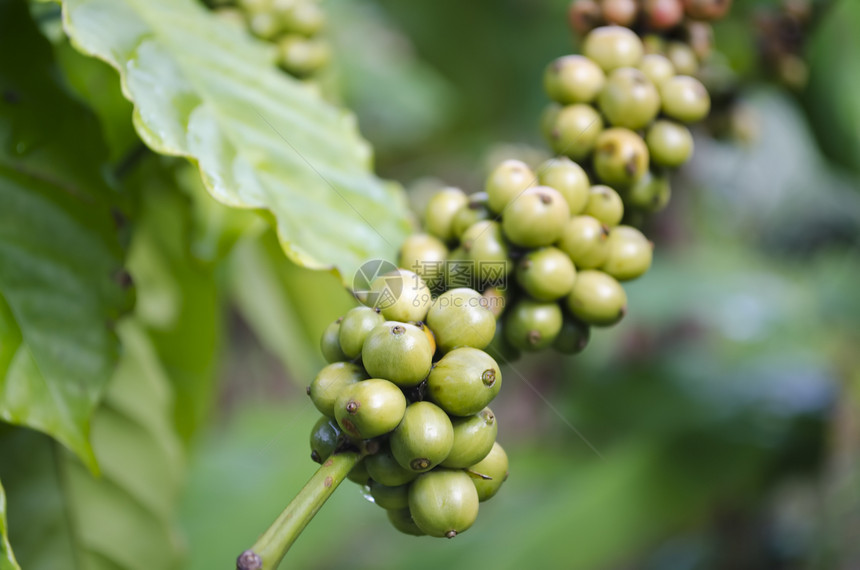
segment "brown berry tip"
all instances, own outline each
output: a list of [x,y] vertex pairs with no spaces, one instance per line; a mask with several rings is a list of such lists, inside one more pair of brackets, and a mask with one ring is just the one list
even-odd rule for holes
[[532,346],[536,346],[542,341],[542,336],[540,332],[536,330],[530,330],[527,336],[527,342]]
[[262,558],[251,550],[246,550],[237,558],[236,567],[237,570],[262,570]]
[[491,369],[488,369],[483,372],[481,377],[482,381],[486,386],[491,387],[495,384],[496,378],[495,370]]
[[450,539],[455,537],[458,534],[457,531],[456,531],[452,529],[445,533],[445,537]]
[[358,410],[361,404],[353,400],[350,400],[346,405],[345,407],[346,411],[350,414],[355,414]]
[[306,393],[309,397],[311,393],[311,387],[309,384],[306,388]]
[[395,335],[400,335],[405,333],[406,332],[406,328],[404,326],[400,325],[396,325],[391,328],[391,333]]
[[428,469],[431,465],[430,459],[425,458],[416,458],[410,462],[410,466],[412,470],[418,471],[422,471]]
[[316,463],[322,463],[322,460],[319,454],[316,450],[312,450],[311,455],[311,459]]
[[551,204],[553,200],[551,195],[544,193],[539,193],[539,196],[542,204],[547,205]]

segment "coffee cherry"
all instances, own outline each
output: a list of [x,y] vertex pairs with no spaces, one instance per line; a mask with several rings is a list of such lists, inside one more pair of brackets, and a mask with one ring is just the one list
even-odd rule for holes
[[350,471],[347,476],[349,480],[361,486],[367,485],[370,479],[366,466],[366,460],[360,460]]
[[560,156],[544,162],[538,170],[540,185],[551,187],[561,193],[568,205],[572,216],[578,214],[584,209],[588,199],[588,192],[591,185],[588,176],[582,167],[565,156]]
[[684,8],[686,13],[690,18],[710,21],[720,19],[724,17],[732,5],[732,0],[683,0]]
[[385,319],[379,311],[369,307],[361,306],[354,308],[347,312],[340,324],[339,337],[339,344],[344,354],[349,358],[355,358],[360,355],[365,339],[372,329],[383,323]]
[[403,468],[397,461],[389,448],[388,444],[384,444],[378,452],[372,455],[367,456],[363,461],[366,465],[367,472],[370,478],[382,485],[390,487],[395,487],[405,485],[412,481],[417,477],[417,473],[408,469]]
[[694,146],[693,137],[688,128],[681,124],[666,120],[658,120],[650,127],[646,135],[646,141],[651,159],[655,164],[671,168],[676,168],[684,164],[692,154]]
[[437,345],[436,341],[435,334],[425,322],[419,322],[414,325],[417,327],[424,333],[432,352],[434,355],[437,349]]
[[444,467],[455,468],[465,468],[482,460],[490,451],[497,436],[498,426],[495,416],[489,408],[484,408],[480,413],[471,416],[452,419],[453,431],[453,445],[446,459],[440,464]]
[[680,0],[644,0],[643,10],[645,14],[646,26],[654,30],[661,31],[668,30],[680,24],[683,19],[684,13],[683,7]]
[[665,81],[674,77],[676,73],[673,64],[664,56],[660,54],[645,54],[638,67],[647,78],[658,88]]
[[620,321],[626,312],[627,297],[621,285],[611,276],[601,271],[593,270],[579,271],[573,290],[567,299],[568,308],[574,316],[586,323],[596,326],[610,326]]
[[488,195],[483,191],[470,195],[467,204],[460,209],[455,216],[453,224],[453,230],[456,238],[460,239],[467,229],[479,221],[491,219],[493,216],[488,206]]
[[266,11],[256,11],[248,14],[247,24],[250,31],[256,37],[267,40],[272,40],[283,30],[280,22],[276,16],[270,12]]
[[502,375],[497,363],[486,352],[470,347],[463,347],[452,350],[438,361],[431,371],[427,381],[428,397],[449,414],[456,416],[468,416],[478,412],[488,405],[498,393],[501,385]]
[[561,194],[552,188],[544,186],[538,186],[527,190],[517,199],[507,206],[502,222],[502,226],[505,236],[514,244],[526,247],[538,247],[552,244],[558,239],[570,216],[569,206]]
[[363,439],[370,439],[392,431],[400,422],[406,410],[406,400],[400,389],[393,383],[383,379],[369,379],[345,387],[336,398],[334,408],[337,421],[341,428],[351,436]]
[[401,422],[391,434],[389,442],[390,448],[395,458],[402,467],[417,472],[424,472],[428,471],[446,459],[454,443],[454,433],[451,421],[443,410],[431,402],[414,402],[408,406]]
[[424,218],[424,228],[432,235],[448,244],[456,238],[453,227],[454,219],[458,211],[468,203],[468,196],[458,188],[449,187],[441,190],[433,195],[426,208]]
[[605,82],[605,75],[602,69],[591,60],[581,55],[567,55],[558,58],[549,64],[544,74],[544,87],[549,97],[553,100],[563,104],[588,103],[592,102],[602,89]]
[[387,510],[387,515],[390,522],[395,529],[405,534],[413,536],[425,536],[425,534],[415,523],[408,508],[402,509],[391,509]]
[[490,220],[483,220],[474,224],[461,235],[461,247],[466,253],[466,257],[474,263],[475,274],[480,284],[498,284],[503,282],[505,277],[513,270],[513,264],[509,262],[509,250],[508,245],[503,235],[501,226],[498,222]]
[[280,17],[284,29],[290,33],[303,35],[308,37],[318,33],[323,27],[325,23],[325,15],[321,7],[314,2],[308,1],[292,3],[277,12]]
[[638,15],[638,11],[637,0],[602,0],[601,9],[603,17],[608,24],[622,26],[630,26],[636,19]]
[[653,245],[638,229],[628,226],[619,226],[612,229],[608,238],[609,254],[606,261],[600,269],[620,281],[632,280],[644,274],[651,267]]
[[488,199],[488,208],[495,213],[502,213],[506,206],[526,189],[535,185],[536,177],[533,171],[522,161],[512,159],[503,161],[489,175],[486,181],[485,188]]
[[337,424],[333,419],[323,416],[317,420],[311,431],[310,437],[311,459],[317,463],[321,463],[333,454],[344,442],[346,438]]
[[373,279],[370,289],[371,293],[368,299],[368,304],[379,308],[384,318],[391,321],[410,322],[415,322],[424,320],[432,299],[429,288],[420,276],[413,272],[405,269],[399,269]]
[[401,246],[398,259],[398,266],[411,270],[421,277],[430,288],[437,285],[440,278],[448,252],[447,248],[441,240],[429,234],[418,233],[409,235]]
[[496,328],[496,332],[491,343],[487,346],[485,350],[492,358],[498,362],[507,363],[513,362],[517,360],[521,357],[521,351],[512,345],[507,339],[505,335],[505,328],[500,321]]
[[604,89],[600,92],[599,101],[600,109],[612,125],[637,130],[646,126],[655,118],[660,109],[660,99],[657,89],[643,72],[635,68],[625,67],[614,70],[609,74]]
[[314,73],[328,64],[331,58],[331,49],[327,41],[317,38],[306,38],[296,35],[288,35],[281,38],[278,42],[279,63],[282,68],[291,74],[302,77]]
[[565,314],[562,329],[553,344],[553,348],[561,353],[571,355],[577,354],[583,351],[589,342],[590,336],[590,327],[586,324],[568,315]]
[[348,358],[341,349],[339,340],[340,324],[343,319],[338,319],[327,327],[323,333],[320,343],[321,352],[326,361],[330,363],[347,360]]
[[558,154],[567,156],[575,160],[581,160],[590,155],[593,149],[598,136],[602,131],[604,126],[602,117],[592,106],[584,104],[576,104],[562,107],[555,116],[555,121],[550,132],[549,142],[554,152]]
[[474,523],[478,513],[479,495],[469,476],[464,471],[458,470],[438,469],[419,476],[412,484],[409,491],[409,510],[416,525],[427,534],[432,536],[452,538],[468,529]]
[[677,74],[688,76],[695,75],[699,69],[699,62],[695,53],[689,45],[680,41],[669,41],[665,48],[665,54],[672,64]]
[[557,103],[553,102],[545,107],[541,114],[539,122],[540,126],[540,130],[542,134],[547,141],[551,141],[553,137],[553,130],[559,113],[563,106]]
[[561,237],[557,244],[560,250],[567,254],[578,269],[589,269],[598,267],[604,263],[608,253],[608,247],[607,240],[609,232],[609,228],[598,220],[590,216],[583,215],[572,218],[565,227]]
[[503,447],[496,442],[489,454],[481,461],[469,467],[466,471],[470,477],[473,484],[478,494],[479,501],[482,502],[488,500],[497,494],[501,486],[508,479],[508,459]]
[[706,117],[710,109],[710,99],[707,90],[700,81],[692,77],[679,75],[663,83],[660,87],[663,112],[668,116],[684,122],[696,122]]
[[648,173],[631,187],[626,194],[625,199],[626,204],[632,208],[648,212],[657,212],[663,209],[669,202],[671,195],[671,188],[668,176]]
[[337,362],[328,365],[322,369],[308,387],[307,392],[316,408],[324,415],[331,418],[335,417],[334,407],[337,396],[348,386],[369,378],[363,368],[355,364],[344,362]]
[[503,313],[507,299],[507,289],[499,287],[488,287],[483,291],[481,303],[497,320]]
[[610,72],[615,69],[623,67],[635,67],[639,62],[643,54],[643,46],[641,41],[635,33],[627,28],[619,26],[605,26],[593,30],[585,37],[582,48],[583,55],[597,63],[605,72]]
[[383,485],[375,480],[370,480],[368,485],[370,494],[373,499],[375,504],[387,510],[395,510],[408,509],[408,498],[409,484],[391,487]]
[[635,132],[622,128],[612,128],[601,133],[597,140],[593,162],[595,170],[598,176],[604,183],[615,187],[624,188],[628,187],[638,180],[648,172],[649,164],[649,156],[646,144]]
[[425,332],[414,325],[400,322],[389,321],[374,328],[366,338],[362,351],[362,362],[368,373],[373,377],[386,379],[403,388],[413,387],[421,383],[427,376],[431,368],[434,351]]
[[532,298],[542,301],[553,301],[567,295],[572,288],[576,275],[576,270],[569,256],[557,248],[551,246],[530,251],[518,262],[516,275],[517,281]]
[[490,343],[495,331],[495,318],[486,306],[483,296],[475,290],[464,288],[456,288],[441,294],[433,303],[427,316],[427,322],[434,332],[439,348],[444,352],[448,352],[456,348],[465,346],[482,349]]
[[563,317],[560,307],[555,302],[541,302],[528,299],[524,299],[508,310],[505,318],[504,329],[507,340],[516,348],[526,351],[536,351],[541,350],[551,345],[561,330]]
[[568,19],[570,27],[578,34],[583,35],[589,32],[602,23],[602,15],[600,7],[597,1],[593,0],[575,0],[570,6],[568,13]]
[[601,185],[596,185],[591,187],[589,194],[589,199],[583,214],[590,216],[596,219],[607,226],[612,227],[617,225],[621,222],[624,212],[624,204],[619,194],[609,186]]

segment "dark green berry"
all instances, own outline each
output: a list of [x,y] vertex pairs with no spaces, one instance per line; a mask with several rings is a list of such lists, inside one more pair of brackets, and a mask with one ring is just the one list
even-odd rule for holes
[[513,270],[513,265],[509,260],[509,248],[498,221],[484,220],[476,223],[466,230],[461,237],[462,242],[461,247],[466,253],[467,259],[473,262],[474,274],[479,284],[498,284],[505,281],[505,277]]
[[421,277],[430,288],[436,286],[443,275],[444,263],[447,257],[448,249],[440,239],[428,234],[419,233],[408,236],[400,248],[398,263],[399,267],[409,269]]
[[415,523],[422,531],[431,536],[452,538],[465,531],[474,523],[478,513],[479,495],[469,475],[461,470],[438,469],[421,475],[411,484],[409,492],[409,510]]
[[620,321],[626,312],[627,298],[624,290],[617,280],[602,271],[594,270],[580,271],[573,289],[567,300],[568,308],[574,316],[588,324],[596,326],[610,326]]
[[424,228],[432,235],[446,243],[450,243],[456,238],[453,226],[455,217],[460,209],[468,203],[468,196],[458,188],[449,187],[441,190],[432,196],[426,208],[424,218]]
[[707,90],[699,80],[689,76],[679,75],[661,84],[660,89],[663,113],[669,117],[688,123],[695,122],[705,118],[710,110],[710,99]]
[[552,301],[563,297],[569,293],[572,288],[576,275],[576,270],[573,263],[568,255],[555,247],[546,247],[530,251],[518,262],[516,276],[518,282],[532,298],[542,301]]
[[557,244],[558,248],[568,255],[578,269],[589,269],[598,267],[604,263],[608,253],[607,241],[609,230],[608,226],[591,216],[584,215],[574,217],[567,223]]
[[395,529],[405,534],[413,536],[424,536],[425,534],[415,523],[408,508],[402,509],[391,509],[387,510],[387,515],[390,522]]
[[567,203],[559,192],[549,187],[539,186],[527,190],[508,206],[503,217],[502,226],[505,236],[514,244],[526,247],[539,247],[552,244],[559,238],[565,225],[570,217],[570,211]]
[[633,131],[623,128],[611,128],[601,133],[596,142],[593,160],[594,168],[601,181],[608,185],[618,188],[624,188],[628,187],[644,176],[649,170],[649,158],[648,149],[642,138]]
[[365,339],[372,329],[383,323],[385,319],[381,313],[377,310],[369,307],[362,306],[356,307],[347,312],[340,324],[339,337],[339,344],[344,354],[349,358],[355,358],[360,355]]
[[489,408],[484,408],[480,413],[471,416],[452,419],[453,431],[453,445],[447,457],[442,463],[442,467],[457,468],[465,468],[479,462],[491,451],[497,435],[498,426],[495,416]]
[[588,344],[590,337],[590,326],[569,315],[565,315],[563,324],[560,332],[553,344],[554,349],[563,354],[573,355],[582,352]]
[[321,463],[333,454],[347,439],[335,421],[329,417],[323,416],[317,420],[311,431],[310,437],[311,459],[317,463]]
[[619,226],[612,229],[608,238],[609,254],[606,261],[601,268],[605,272],[620,281],[632,280],[644,274],[651,266],[653,245],[638,229],[628,226]]
[[387,444],[385,444],[378,452],[365,458],[364,461],[369,476],[375,481],[382,485],[393,487],[405,485],[414,480],[418,474],[414,471],[403,468],[396,460]]
[[668,176],[649,173],[634,184],[625,194],[625,201],[630,207],[647,212],[657,212],[663,209],[668,203],[671,197],[671,188]]
[[488,197],[488,205],[491,212],[501,213],[510,202],[515,199],[526,189],[535,185],[536,179],[535,173],[522,161],[510,159],[504,161],[493,170],[488,177],[485,186],[485,190]]
[[354,483],[362,486],[368,484],[370,477],[367,470],[366,464],[366,460],[362,459],[351,469],[347,476],[348,479]]
[[593,30],[585,37],[582,48],[584,55],[599,65],[606,73],[622,67],[635,67],[641,59],[644,51],[642,42],[634,32],[627,28],[619,26],[605,26]]
[[337,362],[325,366],[317,375],[308,387],[307,392],[316,408],[326,416],[331,418],[335,418],[334,407],[336,398],[344,388],[368,378],[364,369],[356,364],[344,362]]
[[603,185],[594,185],[589,192],[589,200],[583,214],[594,218],[609,227],[617,226],[622,220],[624,213],[624,206],[623,201],[619,194],[609,186]]
[[482,349],[488,345],[492,339],[495,329],[495,318],[488,308],[482,295],[476,291],[466,288],[456,288],[441,294],[433,303],[427,317],[427,323],[434,332],[438,347],[444,352],[448,352],[455,348],[466,346]]
[[544,87],[549,97],[555,101],[564,104],[591,103],[600,92],[605,82],[605,75],[603,71],[596,63],[582,55],[567,55],[558,58],[549,64],[544,74]]
[[369,491],[371,496],[376,504],[381,507],[388,510],[408,509],[408,498],[409,484],[391,487],[383,485],[376,481],[371,479],[369,482]]
[[588,192],[591,185],[588,176],[582,167],[565,156],[551,159],[542,164],[538,171],[540,185],[551,187],[561,193],[569,206],[571,215],[577,215],[584,209],[588,199]]
[[335,401],[335,418],[342,429],[348,434],[356,438],[369,439],[391,432],[400,422],[406,410],[406,399],[400,389],[393,383],[383,379],[369,379],[345,387],[338,395]]
[[583,104],[575,104],[562,107],[554,116],[554,121],[549,133],[548,142],[556,154],[567,156],[575,160],[582,160],[590,155],[594,148],[598,135],[603,131],[604,125],[602,117],[591,105]]
[[401,422],[391,434],[389,444],[393,455],[402,467],[417,472],[426,472],[446,459],[453,445],[454,435],[451,421],[443,410],[431,402],[414,402],[408,406]]
[[507,479],[509,474],[508,469],[509,465],[507,456],[502,446],[496,442],[488,455],[481,461],[476,464],[469,467],[467,471],[476,490],[478,495],[479,501],[483,502],[491,498],[497,494],[502,485]]
[[504,327],[506,337],[513,346],[521,350],[530,351],[535,351],[543,349],[551,345],[561,330],[563,318],[561,310],[558,304],[553,302],[544,302],[527,299],[523,299],[513,307],[509,309],[505,316]]
[[637,130],[646,126],[655,118],[660,109],[660,97],[657,89],[644,73],[634,68],[627,67],[614,70],[607,78],[606,84],[599,97],[599,107],[611,125]]
[[498,393],[501,385],[502,375],[497,363],[486,352],[470,347],[462,347],[453,350],[440,359],[431,371],[427,383],[428,397],[449,414],[456,416],[468,416],[478,412],[488,405]]
[[638,67],[653,84],[658,88],[665,81],[675,76],[675,68],[669,59],[660,54],[653,53],[644,55]]
[[414,325],[395,321],[388,321],[373,329],[367,337],[362,350],[362,362],[366,370],[372,377],[383,378],[405,388],[416,386],[426,378],[431,368],[434,351],[425,332]]
[[320,343],[321,352],[326,361],[330,363],[347,360],[348,358],[343,351],[340,346],[339,336],[341,319],[338,319],[327,327],[323,333]]
[[687,127],[681,124],[666,120],[658,120],[650,127],[646,135],[646,142],[652,162],[658,165],[671,168],[677,168],[684,164],[692,155],[694,144],[692,135]]

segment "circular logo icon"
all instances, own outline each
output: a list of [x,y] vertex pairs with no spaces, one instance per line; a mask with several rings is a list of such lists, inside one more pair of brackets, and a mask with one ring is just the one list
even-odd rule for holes
[[[384,309],[393,305],[400,296],[403,288],[403,280],[395,265],[385,260],[371,260],[363,264],[354,275],[353,284],[353,292],[361,303],[373,308]],[[372,285],[380,276],[382,285],[372,289]]]

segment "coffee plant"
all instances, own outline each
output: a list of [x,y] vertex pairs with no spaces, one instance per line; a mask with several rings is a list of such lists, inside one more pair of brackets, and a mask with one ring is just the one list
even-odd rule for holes
[[[857,426],[826,379],[855,371],[856,260],[845,261],[833,284],[813,280],[841,265],[813,257],[860,244],[860,215],[848,175],[832,174],[808,145],[794,153],[773,141],[790,121],[777,103],[755,104],[749,85],[761,76],[787,87],[798,100],[816,88],[816,26],[839,25],[822,1],[762,2],[754,19],[746,4],[729,0],[581,0],[535,3],[393,3],[386,0],[0,0],[0,570],[220,567],[254,570],[294,567],[571,567],[788,567],[804,556],[824,567],[853,567],[849,523],[815,526],[828,539],[815,543],[794,512],[809,507],[792,486],[775,499],[764,491],[820,468],[828,424],[845,450]],[[296,403],[248,442],[237,443],[229,420],[214,437],[210,426],[256,389],[269,401],[285,391]],[[775,223],[754,173],[762,155],[745,154],[760,140],[773,143],[785,184],[802,181],[807,194],[783,200],[793,208]],[[305,393],[260,378],[258,347],[237,349],[251,333]],[[495,147],[504,130],[473,126],[506,121],[507,112],[528,123],[527,145]],[[762,338],[764,329],[785,332],[781,353],[768,345],[699,347],[715,329],[735,344]],[[765,517],[771,537],[744,551],[733,534]],[[754,357],[772,353],[773,368],[791,379],[766,389],[745,378],[769,377]],[[742,271],[763,291],[730,295],[723,279]],[[810,199],[800,156],[811,156],[822,196]],[[705,529],[682,545],[658,545],[684,526]],[[453,84],[480,95],[457,114]],[[684,242],[702,234],[693,255],[666,265]],[[799,306],[828,320],[820,329],[792,316]],[[497,83],[520,81],[530,81],[522,102]],[[488,158],[485,169],[464,158],[477,140]],[[800,256],[797,272],[760,267]],[[723,360],[740,353],[750,362],[736,374]],[[404,187],[379,175],[402,178],[436,175]],[[815,283],[821,303],[800,291],[798,283]],[[298,442],[288,454],[275,446],[280,435]],[[363,132],[381,133],[376,157]],[[456,80],[449,84],[434,68],[447,64]],[[825,346],[831,360],[801,357]],[[824,520],[840,512],[828,504],[815,512]],[[356,498],[366,509],[343,508],[343,496]],[[857,134],[845,126],[838,135],[855,145]],[[834,470],[825,489],[844,489]],[[783,140],[810,138],[800,126]]]

